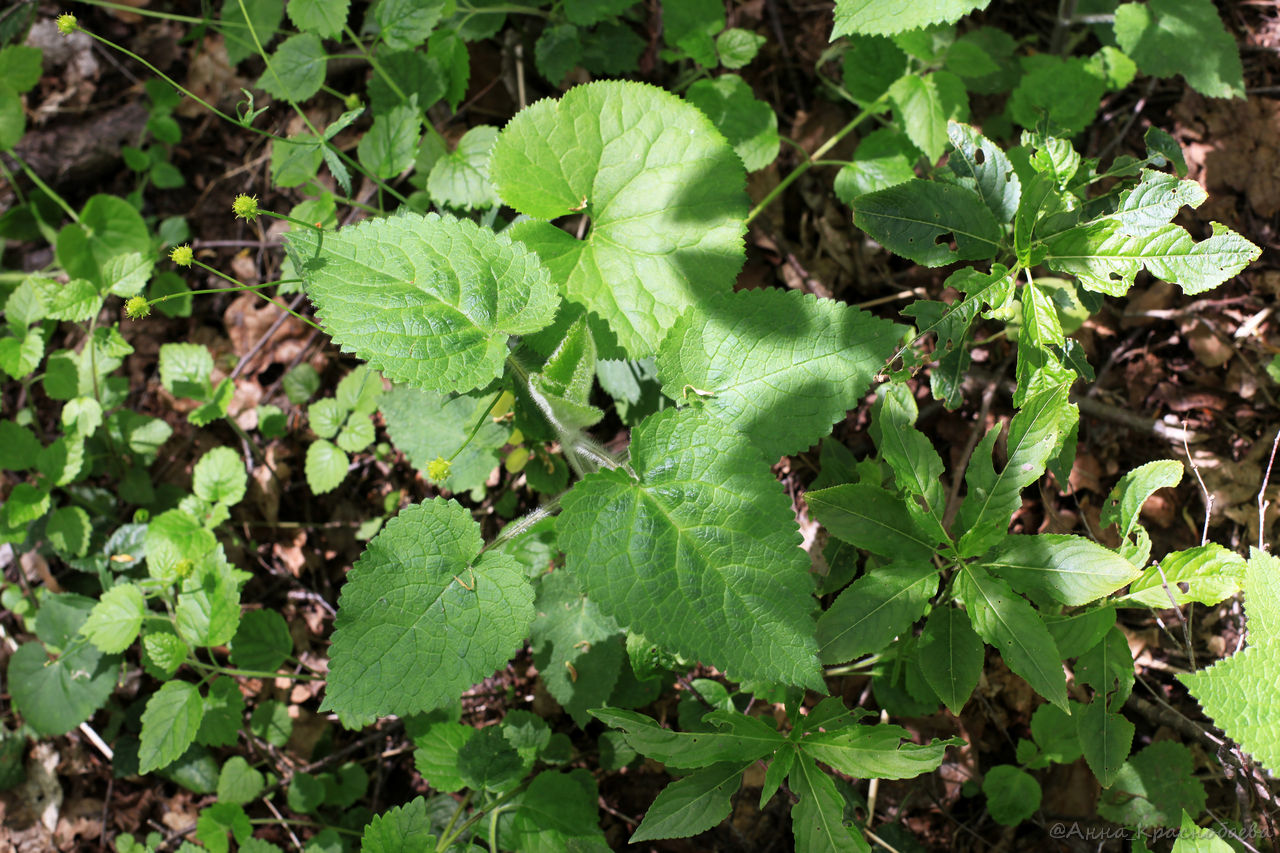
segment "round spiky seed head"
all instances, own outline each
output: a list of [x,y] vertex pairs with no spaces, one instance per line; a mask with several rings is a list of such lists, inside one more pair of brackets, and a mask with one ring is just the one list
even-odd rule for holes
[[133,297],[126,301],[125,306],[125,310],[126,316],[130,319],[138,319],[143,318],[149,315],[151,311],[151,307],[148,301],[141,295]]
[[194,260],[193,249],[188,245],[185,244],[180,246],[175,246],[171,251],[169,255],[170,260],[175,264],[182,267],[190,267]]
[[72,34],[78,27],[78,23],[75,16],[67,13],[58,16],[56,20],[56,26],[60,33],[65,36]]
[[435,459],[428,463],[427,470],[428,477],[432,482],[441,483],[446,480],[450,473],[451,463],[441,456],[437,456]]
[[258,200],[256,196],[252,196],[241,194],[234,199],[232,207],[234,215],[238,218],[242,218],[250,222],[255,221],[259,214]]

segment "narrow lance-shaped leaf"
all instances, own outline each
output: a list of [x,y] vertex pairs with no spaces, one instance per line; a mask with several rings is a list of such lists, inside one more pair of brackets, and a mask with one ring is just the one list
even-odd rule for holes
[[906,504],[908,510],[923,529],[941,543],[949,538],[942,524],[945,500],[942,478],[944,466],[941,458],[928,438],[914,426],[919,412],[910,386],[899,383],[889,383],[881,386],[879,399],[873,409],[870,432],[883,459],[893,469],[896,486],[911,498]]
[[804,754],[828,764],[842,773],[858,778],[907,779],[934,770],[941,764],[947,746],[960,746],[965,742],[959,738],[936,740],[923,745],[910,742],[910,733],[901,727],[887,724],[866,725],[853,724],[805,734],[799,742],[799,748]]
[[799,799],[792,811],[792,822],[796,853],[870,853],[870,848],[862,835],[845,824],[844,817],[845,799],[841,796],[830,776],[817,767],[813,759],[804,754],[798,754],[788,778],[789,788]]
[[606,724],[622,730],[626,741],[638,752],[672,767],[681,768],[702,767],[725,761],[750,761],[770,755],[786,743],[786,737],[761,719],[734,712],[720,710],[707,713],[702,720],[716,727],[713,731],[679,732],[664,728],[651,718],[637,712],[602,708],[591,711],[592,715]]
[[345,351],[357,354],[393,381],[431,390],[465,392],[483,386],[501,374],[509,336],[535,332],[552,322],[558,302],[550,277],[536,256],[520,245],[468,221],[438,216],[407,214],[363,222],[335,233],[298,229],[288,234],[291,250],[326,329]]
[[960,573],[956,586],[957,597],[963,602],[975,631],[988,643],[999,651],[1010,670],[1024,678],[1038,693],[1063,710],[1067,710],[1066,682],[1061,663],[1061,656],[1053,639],[1038,612],[1025,600],[1015,594],[1005,582],[993,577],[977,566],[969,565]]
[[857,482],[806,493],[805,499],[814,518],[839,539],[889,559],[896,559],[929,561],[937,540],[920,527],[907,509],[903,499],[877,486]]
[[1002,539],[1007,532],[1010,519],[1020,504],[1022,489],[1043,475],[1048,460],[1061,440],[1063,427],[1074,407],[1068,400],[1068,385],[1043,390],[1029,399],[1011,421],[1007,440],[1008,460],[999,474],[995,472],[991,454],[1000,429],[994,427],[975,449],[965,476],[968,492],[959,512],[955,529],[965,531],[958,542],[961,557],[978,556]]
[[1058,534],[1010,535],[980,561],[981,565],[1002,577],[1020,592],[1041,594],[1068,606],[1082,605],[1111,594],[1139,576],[1141,570],[1113,551],[1082,537]]
[[832,424],[856,406],[906,330],[834,300],[820,299],[794,291],[768,289],[743,291],[709,301],[687,310],[666,336],[659,350],[658,369],[666,395],[679,401],[694,393],[707,413],[732,425],[753,440],[770,458],[805,450],[830,432]]
[[620,469],[589,474],[564,497],[558,523],[559,543],[588,597],[623,626],[689,658],[726,669],[731,678],[772,680],[819,688],[811,580],[807,558],[801,550],[792,507],[762,455],[733,429],[697,411],[668,409],[650,417],[633,431],[630,466],[636,475]]
[[689,837],[714,827],[728,817],[731,811],[731,798],[741,784],[741,775],[751,763],[725,762],[701,770],[668,785],[658,796],[650,807],[640,825],[630,839],[631,843],[656,839]]
[[981,639],[973,630],[969,619],[963,611],[953,607],[942,606],[934,609],[927,620],[919,641],[917,660],[928,684],[953,714],[959,715],[978,682],[984,664],[984,645]]
[[459,503],[437,499],[405,509],[382,530],[353,567],[342,590],[331,650],[331,663],[324,709],[336,711],[346,724],[366,723],[383,714],[408,715],[442,706],[503,664],[522,641],[534,616],[532,591],[517,560],[495,551],[479,555],[483,544],[479,526]]
[[607,81],[575,87],[558,100],[543,100],[520,112],[501,132],[490,155],[489,172],[501,198],[518,211],[539,221],[577,214],[590,216],[591,227],[582,241],[546,221],[524,222],[514,227],[512,234],[536,251],[565,289],[566,296],[605,320],[632,358],[654,355],[663,334],[687,308],[718,294],[728,294],[745,258],[742,237],[747,206],[744,167],[732,148],[701,111],[664,90],[638,83]]
[[[916,179],[885,189],[863,195],[855,200],[854,224],[892,252],[924,266],[935,267],[963,260],[976,260],[996,257],[1002,237],[1000,226],[981,198],[973,190],[960,186]],[[950,245],[953,240],[957,246],[954,250]]]
[[938,570],[927,558],[917,562],[895,562],[868,572],[845,589],[818,621],[818,638],[821,660],[827,664],[843,663],[884,649],[899,635],[909,630],[911,626],[924,612],[938,585]]

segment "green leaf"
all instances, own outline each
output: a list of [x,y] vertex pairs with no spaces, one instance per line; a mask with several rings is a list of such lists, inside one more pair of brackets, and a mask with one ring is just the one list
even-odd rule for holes
[[220,381],[209,396],[206,403],[188,414],[188,421],[198,427],[203,427],[227,415],[231,401],[234,395],[235,387],[233,381],[228,377]]
[[948,139],[947,130],[949,120],[967,119],[968,107],[963,88],[956,77],[946,72],[935,72],[928,76],[903,75],[890,86],[888,93],[897,114],[898,122],[912,142],[925,156],[930,163],[935,163],[945,151]]
[[481,387],[501,374],[509,336],[534,332],[552,322],[558,300],[547,272],[527,249],[466,220],[409,214],[370,220],[334,233],[321,234],[302,228],[287,235],[298,267],[327,330],[342,348],[363,358],[391,380],[429,389],[465,391]]
[[637,0],[564,0],[564,12],[570,22],[578,26],[590,26],[620,15],[635,4]]
[[21,338],[13,337],[0,338],[0,366],[12,379],[23,379],[35,371],[44,355],[44,341],[39,329],[33,329]]
[[968,616],[957,608],[942,606],[934,609],[926,622],[917,647],[916,657],[926,681],[951,712],[958,716],[978,683],[984,665],[984,646],[982,640],[973,630]]
[[682,768],[708,767],[721,762],[748,762],[772,754],[786,742],[786,737],[765,721],[733,711],[720,710],[708,712],[702,721],[715,727],[709,731],[679,732],[663,728],[652,718],[635,712],[606,708],[591,711],[591,715],[608,725],[622,730],[627,741],[636,751],[671,767]]
[[1112,786],[1102,793],[1098,803],[1098,815],[1115,823],[1141,827],[1178,826],[1182,810],[1197,814],[1202,814],[1206,803],[1206,793],[1202,783],[1195,778],[1193,755],[1187,746],[1175,741],[1157,741],[1144,748],[1123,765]]
[[1021,504],[1021,490],[1039,478],[1043,473],[1048,460],[1055,451],[1074,412],[1074,405],[1068,402],[1068,385],[1044,389],[1029,397],[1010,423],[1007,441],[1007,462],[999,474],[994,471],[992,451],[1000,430],[993,427],[975,449],[965,475],[968,493],[959,511],[954,529],[963,531],[958,544],[960,555],[966,557],[980,555],[1005,537],[1012,514]]
[[580,62],[582,55],[581,33],[577,27],[569,23],[544,28],[535,44],[535,64],[540,74],[554,85],[559,85],[569,71]]
[[178,759],[194,741],[204,712],[204,703],[195,685],[181,681],[171,681],[162,685],[148,700],[141,721],[142,725],[139,752],[139,772],[144,774],[165,767]]
[[7,151],[12,150],[24,136],[26,128],[26,119],[22,101],[18,93],[6,84],[0,84],[0,150]]
[[190,653],[190,647],[176,633],[162,632],[148,632],[142,637],[143,663],[148,673],[160,680],[168,680],[185,661]]
[[908,510],[902,498],[879,487],[863,483],[842,485],[806,493],[805,498],[813,517],[839,539],[892,560],[929,562],[934,552],[936,539],[921,528]]
[[138,635],[146,610],[145,599],[139,587],[131,583],[120,583],[103,593],[79,631],[104,653],[111,654],[122,652],[131,645]]
[[841,663],[883,650],[898,636],[908,631],[913,623],[923,615],[938,585],[938,569],[926,557],[918,561],[902,560],[869,571],[845,589],[819,620],[817,633],[821,662],[828,664]]
[[1050,237],[1044,241],[1046,252],[1044,263],[1052,269],[1077,276],[1086,289],[1110,295],[1124,295],[1132,284],[1138,271],[1145,267],[1154,277],[1179,285],[1185,294],[1194,295],[1216,287],[1237,274],[1260,255],[1260,248],[1220,223],[1212,223],[1213,235],[1198,243],[1183,227],[1170,224],[1138,233],[1124,225],[1104,220],[1089,223]]
[[417,152],[421,125],[421,111],[417,108],[415,99],[411,98],[409,102],[400,105],[387,112],[375,116],[373,124],[362,136],[358,145],[358,155],[360,162],[378,178],[388,179],[396,177],[412,165]]
[[773,288],[737,292],[690,309],[670,329],[659,350],[657,365],[664,392],[677,401],[688,400],[691,390],[706,413],[744,433],[770,458],[805,450],[830,432],[832,424],[856,407],[906,329],[836,301]]
[[1008,113],[1013,120],[1024,128],[1046,129],[1055,136],[1069,137],[1078,134],[1093,121],[1107,87],[1105,79],[1092,71],[1088,62],[1080,57],[1062,58],[1045,54],[1022,58],[1023,73],[1008,102]]
[[198,563],[194,571],[182,580],[175,613],[175,626],[184,639],[196,646],[220,646],[231,640],[237,630],[240,614],[239,589],[248,574],[237,570],[227,561],[220,545],[210,557]]
[[[932,267],[942,266],[958,261],[991,258],[999,251],[1002,235],[1000,226],[977,192],[961,186],[914,179],[904,183],[858,197],[854,206],[854,224],[892,252],[922,265]],[[957,244],[954,250],[949,245],[952,240]]]
[[690,837],[713,827],[729,816],[731,809],[731,798],[740,786],[742,773],[748,765],[733,761],[717,764],[696,772],[668,785],[655,799],[638,828],[629,839],[630,843],[657,839]]
[[217,789],[218,801],[241,805],[246,804],[257,798],[264,788],[266,783],[263,774],[249,765],[246,759],[237,755],[228,759],[220,770]]
[[739,69],[750,63],[756,56],[760,48],[768,39],[763,36],[745,29],[729,28],[720,33],[715,39],[715,48],[720,60],[720,64],[729,69]]
[[877,103],[896,81],[908,71],[908,56],[891,39],[879,36],[852,35],[844,54],[842,65],[842,81],[845,88],[861,108],[883,110],[885,105]]
[[548,690],[574,718],[581,727],[590,721],[586,710],[606,704],[619,675],[622,660],[623,648],[617,624],[582,594],[575,579],[568,572],[553,572],[540,580],[535,607],[537,615],[531,627],[530,643],[535,653],[535,663]]
[[666,44],[682,51],[699,64],[708,68],[713,68],[718,64],[713,37],[724,29],[726,21],[724,7],[720,0],[683,0],[663,8],[663,36]]
[[348,411],[343,409],[334,398],[324,398],[313,403],[308,407],[307,416],[309,424],[313,432],[322,439],[331,439],[335,437],[345,422]]
[[159,372],[162,386],[175,396],[203,400],[209,392],[210,380],[213,368],[213,359],[208,349],[200,344],[168,343],[160,346],[159,363]]
[[1065,711],[1067,707],[1066,685],[1059,652],[1041,616],[1026,600],[1014,594],[1006,583],[989,575],[979,567],[969,565],[961,572],[956,585],[957,597],[964,603],[974,629],[983,640],[997,649],[1010,670],[1024,678],[1035,691]]
[[378,60],[383,73],[373,75],[370,79],[368,90],[371,111],[376,115],[388,112],[401,104],[404,99],[416,96],[419,108],[425,110],[442,99],[447,91],[447,80],[438,63],[430,59],[417,49],[380,54]]
[[521,777],[529,770],[531,765],[506,738],[498,726],[482,728],[462,746],[458,754],[458,771],[467,788],[497,792],[509,791],[518,784]]
[[819,769],[812,758],[802,753],[797,756],[788,778],[789,788],[799,799],[792,811],[792,823],[796,850],[805,853],[809,851],[831,851],[835,853],[871,853],[864,838],[845,823],[844,814],[846,803],[831,777]]
[[25,482],[15,485],[2,506],[0,504],[0,518],[6,526],[13,527],[25,526],[39,519],[48,511],[50,504],[50,495],[48,485],[42,489]]
[[276,671],[293,651],[293,641],[287,624],[281,614],[274,610],[265,609],[248,611],[241,616],[239,625],[231,642],[230,657],[235,665],[244,669],[271,672]]
[[955,149],[948,161],[948,165],[957,176],[959,184],[975,191],[999,223],[1011,222],[1017,211],[1021,196],[1021,183],[1009,159],[999,147],[968,125],[950,121],[947,126],[947,134]]
[[[119,672],[119,658],[102,654],[95,646],[85,643],[58,656],[56,661],[50,662],[45,646],[35,642],[22,644],[9,660],[6,678],[14,705],[28,725],[41,735],[54,736],[65,734],[86,720],[105,703],[114,690]],[[73,624],[71,631],[78,630],[80,624]]]
[[91,532],[91,521],[89,515],[83,508],[76,506],[66,506],[55,510],[50,516],[46,525],[46,535],[53,548],[61,554],[76,558],[85,556],[89,546]]
[[662,335],[686,309],[718,293],[728,293],[744,260],[745,177],[740,159],[701,111],[663,90],[633,82],[597,82],[574,88],[558,101],[543,100],[520,112],[499,135],[490,160],[490,174],[501,198],[519,212],[544,221],[583,211],[592,221],[585,239],[579,240],[547,222],[520,223],[512,234],[538,252],[570,298],[606,320],[632,358],[654,354]]
[[1108,217],[1124,226],[1135,229],[1148,228],[1157,228],[1168,222],[1185,206],[1197,209],[1207,198],[1207,194],[1196,181],[1180,180],[1166,173],[1143,169],[1140,182],[1123,193],[1116,211]]
[[492,399],[440,393],[398,386],[380,398],[379,406],[386,422],[387,431],[396,447],[406,455],[410,463],[421,472],[425,472],[429,463],[438,457],[448,458],[462,448],[451,464],[447,487],[454,492],[464,492],[482,486],[498,463],[498,451],[506,442],[510,430],[487,419],[470,443],[463,447],[464,442]]
[[842,167],[834,179],[833,189],[838,198],[845,203],[852,206],[858,198],[864,195],[909,181],[916,177],[913,165],[919,155],[909,140],[897,128],[879,128],[861,139],[850,163]]
[[141,293],[151,276],[155,263],[154,257],[136,252],[121,253],[106,260],[102,265],[102,283],[111,294],[127,298]]
[[45,289],[39,286],[40,279],[26,278],[9,295],[4,304],[5,318],[14,334],[23,334],[27,327],[45,318],[48,314]]
[[942,483],[943,461],[929,439],[914,427],[919,410],[910,387],[900,383],[888,383],[878,389],[879,397],[872,410],[872,421],[869,430],[882,458],[893,471],[896,486],[910,498],[903,503],[919,526],[939,543],[949,538],[942,524],[946,500]]
[[521,796],[505,842],[511,849],[529,853],[557,853],[578,848],[574,842],[584,840],[603,845],[604,835],[598,824],[598,794],[595,781],[585,769],[577,768],[567,773],[551,770],[544,771],[535,776]]
[[280,99],[299,103],[308,99],[319,91],[326,79],[327,57],[319,36],[311,32],[305,32],[283,41],[268,60],[267,69],[257,83],[258,88]]
[[1245,559],[1215,542],[1166,555],[1157,566],[1149,567],[1130,587],[1127,595],[1120,600],[1126,604],[1142,605],[1159,609],[1172,607],[1170,595],[1179,606],[1192,601],[1212,606],[1232,596],[1239,590],[1246,575]]
[[445,0],[381,0],[375,8],[374,14],[384,42],[390,50],[413,50],[425,43],[440,19],[446,5]]
[[20,472],[26,470],[32,466],[35,456],[41,449],[41,445],[30,428],[18,424],[9,419],[0,421],[0,469],[9,471]]
[[348,17],[350,0],[291,0],[286,9],[290,21],[299,29],[306,32],[312,32],[323,38],[335,38],[340,35]]
[[188,513],[181,510],[174,509],[157,516],[148,524],[145,539],[148,572],[152,578],[167,583],[178,581],[184,569],[180,564],[193,564],[202,562],[217,546],[216,540],[212,533],[201,525],[199,521]]
[[85,322],[97,314],[101,309],[105,296],[99,293],[94,283],[86,279],[78,278],[65,283],[56,285],[49,297],[49,317],[72,322]]
[[[696,81],[685,93],[685,98],[700,109],[724,135],[740,158],[749,173],[764,168],[777,158],[780,146],[776,114],[770,105],[755,98],[752,88],[737,75],[727,74],[712,79]],[[729,30],[725,33],[743,32],[739,30]]]
[[1244,587],[1249,647],[1203,670],[1178,676],[1214,723],[1273,774],[1280,766],[1280,698],[1274,687],[1280,667],[1280,575],[1280,558],[1254,548],[1248,561]]
[[375,816],[365,825],[361,839],[361,853],[400,853],[411,850],[426,850],[434,847],[435,837],[433,832],[431,815],[425,798],[419,796],[403,806],[395,807]]
[[629,465],[636,477],[620,469],[589,474],[563,498],[558,530],[568,569],[577,575],[588,597],[621,624],[680,654],[727,670],[731,678],[782,681],[791,685],[819,685],[808,559],[797,547],[799,540],[789,499],[769,471],[767,460],[732,429],[698,412],[667,410],[651,416],[633,431]]
[[209,686],[208,694],[204,698],[204,713],[197,734],[197,743],[208,746],[229,746],[235,744],[243,725],[243,717],[245,706],[244,698],[234,680],[226,678],[217,678]]
[[1030,818],[1040,806],[1042,794],[1039,784],[1033,776],[1020,768],[1007,764],[994,767],[987,771],[982,787],[987,799],[988,809],[993,820],[1004,826],[1015,826]]
[[195,466],[193,473],[193,491],[196,496],[211,503],[222,503],[228,506],[236,505],[243,499],[247,485],[247,475],[243,461],[236,451],[228,447],[217,447],[206,453]]
[[958,738],[938,740],[922,745],[909,742],[912,734],[898,726],[883,724],[870,725],[856,724],[837,726],[831,725],[826,731],[806,733],[798,744],[802,753],[827,764],[842,773],[858,778],[906,779],[934,770],[942,763],[947,746],[961,746],[964,742]]
[[1136,727],[1121,714],[1108,710],[1108,703],[1101,697],[1096,697],[1094,701],[1075,714],[1078,737],[1087,763],[1103,789],[1112,787],[1129,754]]
[[1115,35],[1120,48],[1147,74],[1158,78],[1181,74],[1194,89],[1207,97],[1220,98],[1243,98],[1245,94],[1241,62],[1235,39],[1223,24],[1211,0],[1152,0],[1146,3],[1128,3],[1120,5],[1115,11]]
[[1022,594],[1043,595],[1061,604],[1072,606],[1082,605],[1111,594],[1139,576],[1142,570],[1109,549],[1082,537],[1062,534],[1010,535],[980,560],[979,565],[1001,576]]
[[479,125],[468,130],[458,142],[455,150],[441,157],[431,169],[427,182],[427,189],[433,200],[451,207],[463,209],[486,209],[501,203],[489,178],[488,166],[491,150],[498,135],[497,127]]
[[121,197],[110,195],[95,195],[86,202],[78,222],[66,225],[57,233],[56,258],[70,277],[90,280],[102,291],[112,283],[104,278],[103,268],[107,261],[116,256],[136,252],[144,256],[153,255],[150,232],[139,211]]
[[1198,826],[1192,816],[1184,810],[1182,814],[1182,821],[1170,853],[1232,853],[1236,848],[1226,841],[1218,830]]
[[272,139],[271,144],[271,157],[270,168],[273,182],[284,188],[300,186],[314,179],[324,158],[324,147],[318,137],[306,132],[302,132],[284,139]]
[[305,470],[308,486],[313,494],[322,494],[334,490],[345,478],[349,465],[349,458],[345,452],[327,440],[322,439],[312,443],[308,448],[305,463]]
[[[1183,464],[1173,460],[1156,460],[1134,469],[1123,476],[1112,489],[1099,515],[1103,525],[1118,524],[1122,543],[1119,551],[1137,565],[1145,565],[1150,554],[1150,541],[1145,531],[1138,523],[1140,510],[1150,496],[1160,488],[1172,488],[1180,483],[1183,473]],[[1136,546],[1131,542],[1129,536],[1136,531],[1138,535]]]
[[405,509],[374,538],[350,572],[342,591],[331,651],[331,665],[324,709],[336,711],[346,724],[395,713],[402,716],[442,706],[502,665],[522,642],[533,619],[533,594],[518,562],[499,552],[480,553],[483,544],[479,527],[461,505],[437,499]]
[[439,721],[431,724],[425,732],[413,736],[415,747],[414,766],[427,782],[437,791],[449,793],[465,788],[465,783],[458,773],[458,752],[475,734],[477,730],[471,726],[449,721]]
[[841,36],[858,34],[889,35],[942,23],[951,23],[976,10],[984,9],[990,0],[928,0],[924,2],[902,3],[897,0],[837,0],[832,41]]
[[[265,49],[274,37],[283,17],[284,11],[284,0],[223,0],[220,17],[223,24],[221,31],[224,35],[227,55],[232,68],[248,57],[257,55],[257,49],[250,31],[250,25]],[[247,22],[242,8],[248,12]]]
[[4,80],[6,84],[18,93],[25,92],[35,87],[41,78],[43,52],[40,48],[17,44],[11,44],[0,50],[0,80]]

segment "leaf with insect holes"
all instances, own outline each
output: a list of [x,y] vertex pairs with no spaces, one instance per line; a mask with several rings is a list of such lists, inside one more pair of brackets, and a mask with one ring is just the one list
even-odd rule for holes
[[[557,280],[564,283],[566,296],[604,318],[632,358],[653,355],[664,333],[686,308],[730,291],[745,258],[742,238],[747,207],[744,169],[738,156],[701,111],[662,89],[637,83],[608,81],[575,87],[558,100],[543,100],[518,113],[499,135],[490,156],[489,173],[503,201],[535,220],[514,225],[512,235],[538,253]],[[581,240],[547,221],[580,213],[590,218],[590,226]]]
[[499,552],[480,553],[483,545],[479,526],[462,505],[438,498],[404,509],[370,543],[349,574],[341,594],[331,650],[330,671],[324,709],[335,711],[346,725],[360,725],[390,714],[405,716],[443,706],[508,660],[523,640],[534,617],[532,590],[518,561]]
[[431,390],[465,392],[483,386],[501,374],[510,336],[535,332],[552,321],[559,300],[546,269],[529,249],[468,221],[437,215],[405,214],[365,221],[334,233],[299,228],[287,235],[294,260],[325,327],[344,351],[355,353],[393,381]]

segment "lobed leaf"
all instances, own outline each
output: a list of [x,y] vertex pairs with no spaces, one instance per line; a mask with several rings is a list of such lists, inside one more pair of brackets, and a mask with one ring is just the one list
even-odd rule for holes
[[609,81],[577,86],[557,101],[543,100],[518,113],[500,134],[490,156],[490,175],[504,202],[539,221],[581,213],[590,217],[590,229],[581,241],[546,221],[519,223],[511,234],[537,252],[570,298],[604,319],[633,358],[654,354],[663,334],[688,307],[730,290],[744,259],[745,175],[739,157],[699,109],[660,89],[636,83]]
[[298,229],[287,234],[293,256],[327,331],[345,351],[355,353],[393,381],[432,390],[465,392],[483,386],[501,374],[509,336],[534,332],[552,322],[558,301],[547,272],[529,250],[468,221],[434,215],[407,214],[359,223],[335,233]]
[[568,569],[578,577],[587,596],[622,625],[686,657],[726,669],[732,678],[768,680],[819,687],[812,603],[813,582],[799,541],[790,503],[761,454],[731,428],[698,411],[669,409],[647,418],[632,434],[630,473],[620,469],[589,474],[563,498],[558,530]]

